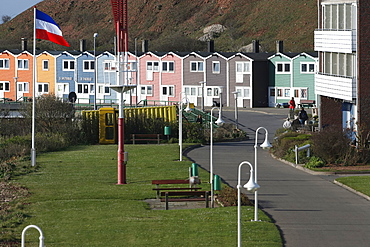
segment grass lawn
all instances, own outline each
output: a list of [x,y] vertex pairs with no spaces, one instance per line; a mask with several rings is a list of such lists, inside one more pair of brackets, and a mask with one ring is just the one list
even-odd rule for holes
[[[37,158],[37,163],[40,167],[38,172],[20,177],[17,182],[29,188],[32,195],[28,199],[29,204],[27,210],[30,216],[23,225],[19,227],[19,237],[25,226],[32,224],[39,226],[43,231],[45,238],[45,246],[110,246],[237,246],[237,207],[227,207],[173,210],[151,210],[143,200],[156,197],[150,180],[159,179],[188,179],[188,169],[191,165],[190,160],[178,161],[178,143],[169,145],[126,145],[124,150],[129,152],[129,159],[127,167],[127,185],[117,185],[117,145],[76,146],[64,151],[41,154]],[[244,246],[282,246],[282,242],[277,228],[263,212],[259,212],[261,222],[252,222],[254,208],[249,206],[242,206],[242,236]],[[27,246],[38,246],[38,232],[34,229],[29,229],[26,236]],[[200,179],[204,180],[201,186],[205,189],[209,189],[208,179],[209,173],[199,168]]]
[[370,176],[352,176],[348,177],[343,177],[336,179],[337,181],[346,185],[368,196],[370,196]]

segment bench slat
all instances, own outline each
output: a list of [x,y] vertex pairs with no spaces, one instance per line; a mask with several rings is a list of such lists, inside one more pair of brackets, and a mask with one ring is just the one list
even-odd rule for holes
[[151,190],[158,190],[156,191],[165,190],[197,190],[202,188],[192,187],[194,188],[190,187],[184,187],[182,188],[154,188]]
[[152,180],[152,184],[189,184],[189,180]]

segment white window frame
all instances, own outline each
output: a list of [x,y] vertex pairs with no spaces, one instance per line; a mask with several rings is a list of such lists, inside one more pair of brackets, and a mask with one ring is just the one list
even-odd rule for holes
[[[62,70],[65,71],[74,71],[75,69],[75,60],[67,59],[69,60],[62,60]],[[66,65],[68,66],[65,66]]]
[[0,58],[0,69],[8,69],[6,70],[10,69],[10,59],[2,58]]
[[153,96],[153,92],[154,90],[152,85],[141,85],[140,88],[140,94],[144,96]]
[[[305,74],[314,74],[315,72],[315,65],[317,65],[313,62],[301,62],[300,65],[300,73]],[[306,66],[306,70],[304,70],[303,66]],[[311,68],[312,66],[312,70]]]
[[45,71],[49,71],[49,60],[42,60],[42,70]]
[[[77,83],[77,93],[79,94],[83,94],[90,95],[94,93],[94,84],[90,83]],[[81,87],[81,92],[80,89],[80,85]]]
[[105,95],[110,95],[110,89],[109,85],[103,84],[98,84],[98,94]]
[[173,73],[175,69],[175,62],[173,61],[162,61],[162,72],[171,73]]
[[[276,74],[290,74],[291,72],[291,62],[277,62],[275,66],[276,68]],[[281,70],[280,71],[279,66],[281,66]],[[287,68],[286,66],[288,66],[288,70]]]
[[103,68],[104,72],[116,72],[117,68],[116,66],[116,62],[112,60],[106,60],[104,61],[103,62]]
[[249,61],[238,61],[236,62],[235,63],[236,79],[236,83],[243,83],[244,81],[244,75],[247,74],[251,74],[251,62]]
[[221,71],[220,65],[220,61],[212,61],[212,73],[216,74],[220,74],[220,69]]
[[29,70],[29,60],[27,59],[17,59],[17,69],[20,70]]
[[249,87],[235,87],[235,91],[239,93],[237,94],[238,98],[247,99],[251,99],[251,88]]
[[65,94],[69,92],[69,84],[67,83],[57,83],[57,93],[60,94]]
[[161,94],[164,96],[173,97],[175,96],[175,86],[171,85],[165,85],[167,86],[162,86]]
[[10,82],[8,81],[0,81],[0,91],[5,92],[10,92]]
[[190,72],[204,72],[204,61],[190,61]]
[[[37,83],[37,93],[40,94],[49,94],[49,83]],[[41,91],[40,89],[41,86]]]
[[95,68],[95,61],[93,60],[83,60],[83,72],[94,72]]
[[17,92],[24,93],[29,93],[29,82],[17,82]]

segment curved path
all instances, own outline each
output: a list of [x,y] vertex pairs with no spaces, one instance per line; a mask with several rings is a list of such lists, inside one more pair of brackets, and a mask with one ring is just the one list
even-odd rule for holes
[[[333,183],[334,176],[309,174],[272,158],[267,151],[258,148],[258,183],[261,187],[258,193],[258,199],[259,207],[273,219],[281,231],[284,241],[284,246],[292,247],[333,246],[339,247],[360,246],[370,246],[370,201]],[[245,160],[254,164],[254,153],[255,131],[260,126],[267,128],[270,133],[268,140],[272,141],[276,129],[281,127],[287,113],[287,109],[264,108],[255,110],[245,110],[239,111],[239,127],[249,134],[251,140],[240,142],[215,143],[213,149],[214,173],[219,175],[226,182],[236,188],[237,180],[237,168],[240,163]],[[208,170],[209,166],[209,145],[188,151],[187,156],[196,163]],[[224,109],[223,114],[227,121],[233,121],[234,111]],[[263,129],[258,136],[259,144],[263,143],[264,133]],[[244,182],[248,179],[248,175],[242,175]],[[248,197],[253,199],[253,194],[247,193]]]

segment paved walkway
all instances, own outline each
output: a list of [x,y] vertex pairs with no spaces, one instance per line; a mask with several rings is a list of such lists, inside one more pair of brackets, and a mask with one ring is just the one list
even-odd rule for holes
[[[314,247],[326,246],[346,247],[353,246],[370,246],[370,201],[333,183],[335,176],[310,174],[272,158],[269,152],[258,148],[258,166],[258,183],[261,187],[258,193],[258,199],[259,207],[273,219],[280,230],[284,240],[284,246],[295,247],[316,246]],[[232,186],[237,186],[237,168],[241,161],[247,160],[254,164],[254,152],[255,130],[260,126],[266,127],[270,133],[269,138],[272,142],[275,130],[281,126],[287,114],[287,109],[271,109],[246,110],[239,111],[239,122],[243,130],[247,131],[251,139],[243,142],[215,143],[213,149],[214,173],[219,175],[226,182]],[[209,145],[191,150],[187,155],[191,159],[206,169],[209,169]],[[228,121],[233,121],[234,111],[224,109],[223,114]],[[264,133],[262,130],[258,136],[258,144],[263,143]],[[249,176],[245,173],[242,177],[245,183]],[[253,194],[247,192],[248,197],[254,199]]]

